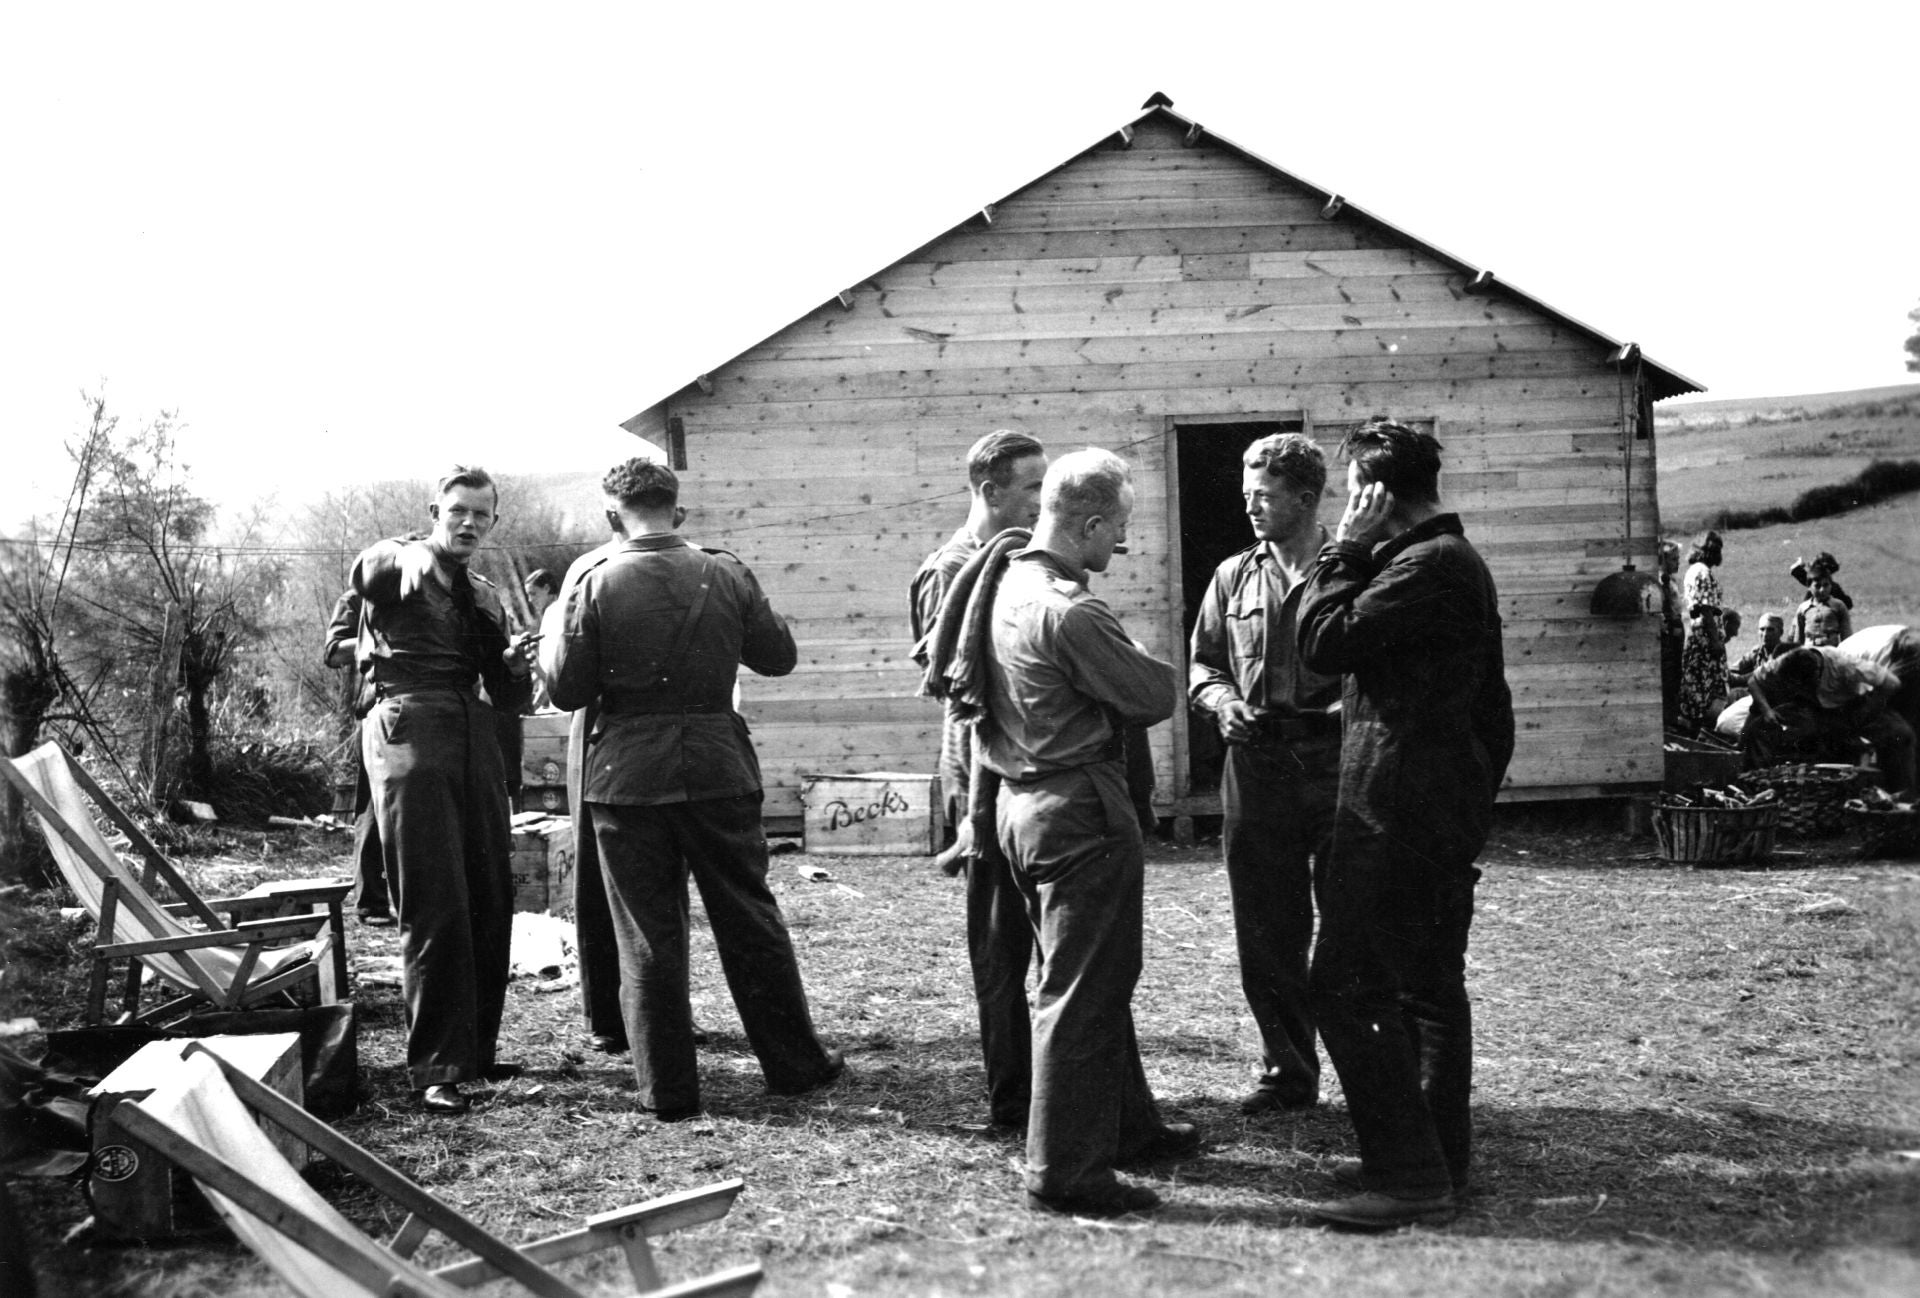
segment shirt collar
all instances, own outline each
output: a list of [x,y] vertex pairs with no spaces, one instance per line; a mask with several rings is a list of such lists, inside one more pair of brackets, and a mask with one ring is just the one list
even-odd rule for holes
[[678,533],[655,533],[627,539],[619,548],[623,551],[648,552],[689,546],[687,540]]
[[1444,534],[1464,535],[1464,529],[1457,513],[1447,512],[1432,516],[1378,546],[1372,556],[1376,563],[1383,563],[1411,546]]

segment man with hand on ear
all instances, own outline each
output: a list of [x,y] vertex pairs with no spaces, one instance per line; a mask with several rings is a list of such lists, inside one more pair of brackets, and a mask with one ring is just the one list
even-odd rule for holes
[[1336,534],[1310,568],[1297,622],[1301,657],[1312,670],[1342,676],[1343,738],[1331,854],[1318,894],[1321,927],[1308,978],[1320,1033],[1345,1095],[1361,1158],[1335,1170],[1348,1195],[1313,1209],[1323,1220],[1365,1228],[1386,1228],[1449,1215],[1468,1183],[1470,1158],[1471,1012],[1463,977],[1479,855],[1489,834],[1493,803],[1514,749],[1514,722],[1504,666],[1497,592],[1487,566],[1439,497],[1440,443],[1430,434],[1390,420],[1374,418],[1347,438],[1349,500]]

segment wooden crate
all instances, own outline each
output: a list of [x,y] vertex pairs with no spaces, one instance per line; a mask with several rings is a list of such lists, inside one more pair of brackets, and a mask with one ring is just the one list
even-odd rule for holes
[[574,882],[575,842],[570,821],[552,828],[547,837],[548,883],[549,913],[562,918],[572,918],[574,914],[573,895]]
[[804,776],[802,780],[803,834],[806,852],[845,855],[931,855],[939,849],[942,814],[938,775],[882,771],[852,774]]
[[[129,1136],[116,1121],[94,1121],[88,1187],[96,1231],[102,1238],[117,1240],[159,1240],[216,1229],[218,1223],[188,1176],[178,1172],[148,1145]],[[301,1041],[298,1033],[271,1033],[240,1036],[218,1035],[197,1039],[224,1059],[297,1104],[305,1105]],[[143,1099],[164,1082],[167,1072],[179,1066],[182,1054],[194,1039],[171,1038],[147,1043],[88,1092],[97,1113],[104,1113],[115,1099]],[[263,1119],[261,1129],[295,1168],[306,1165],[307,1145]]]
[[[567,742],[571,713],[542,713],[521,718],[522,739],[521,778],[523,786],[542,788],[565,787],[567,766]],[[552,809],[535,802],[521,809]]]
[[541,834],[524,832],[512,834],[510,862],[514,895],[514,910],[519,911],[546,912],[549,906],[549,868],[547,839]]
[[551,786],[545,785],[522,785],[517,804],[513,809],[517,812],[545,812],[559,816],[570,814],[564,785]]

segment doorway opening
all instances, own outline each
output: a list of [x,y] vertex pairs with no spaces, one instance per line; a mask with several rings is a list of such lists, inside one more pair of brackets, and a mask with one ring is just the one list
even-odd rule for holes
[[[1215,570],[1222,562],[1254,542],[1241,497],[1242,456],[1249,443],[1269,435],[1304,431],[1304,418],[1300,415],[1260,417],[1237,415],[1224,420],[1216,416],[1172,419],[1177,470],[1177,524],[1180,541],[1181,621],[1181,660]],[[1217,795],[1224,755],[1216,723],[1208,712],[1190,708],[1187,716],[1185,754],[1175,753],[1176,766],[1183,764],[1187,797]]]

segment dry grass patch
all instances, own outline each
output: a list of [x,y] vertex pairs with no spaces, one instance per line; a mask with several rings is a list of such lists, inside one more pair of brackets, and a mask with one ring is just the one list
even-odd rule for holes
[[[1225,879],[1212,849],[1158,848],[1148,875],[1147,967],[1135,1008],[1149,1073],[1168,1113],[1200,1122],[1209,1141],[1202,1157],[1141,1172],[1169,1201],[1158,1215],[1103,1224],[1029,1214],[1018,1188],[1019,1144],[972,1129],[986,1117],[957,886],[920,860],[775,857],[775,876],[823,1034],[849,1051],[851,1072],[837,1087],[795,1100],[766,1095],[702,930],[696,933],[696,1017],[714,1036],[701,1055],[707,1117],[666,1127],[637,1119],[626,1061],[587,1052],[575,997],[514,983],[503,1054],[530,1065],[462,1122],[419,1116],[406,1096],[397,992],[364,991],[361,1053],[370,1100],[342,1129],[490,1225],[515,1238],[553,1229],[561,1219],[737,1173],[749,1186],[730,1219],[671,1241],[661,1252],[670,1277],[760,1257],[777,1294],[1385,1294],[1898,1293],[1920,1288],[1920,1197],[1909,1152],[1920,1148],[1915,1036],[1920,865],[1817,855],[1768,871],[1689,871],[1647,859],[1648,842],[1510,817],[1489,854],[1471,956],[1477,1015],[1477,1194],[1454,1225],[1371,1238],[1310,1226],[1304,1206],[1331,1188],[1323,1171],[1352,1144],[1330,1071],[1323,1108],[1306,1116],[1245,1120],[1234,1105],[1253,1079],[1254,1041],[1239,992]],[[257,1264],[221,1244],[153,1250],[48,1250],[48,1292],[231,1295],[273,1290]],[[85,1213],[71,1189],[41,1186],[28,1196],[31,1227],[46,1242]],[[379,1228],[371,1202],[324,1169],[315,1174],[351,1215]],[[357,930],[357,957],[390,953],[391,931]],[[799,863],[826,865],[832,882],[801,881]],[[619,1292],[621,1275],[589,1272],[602,1293]]]

